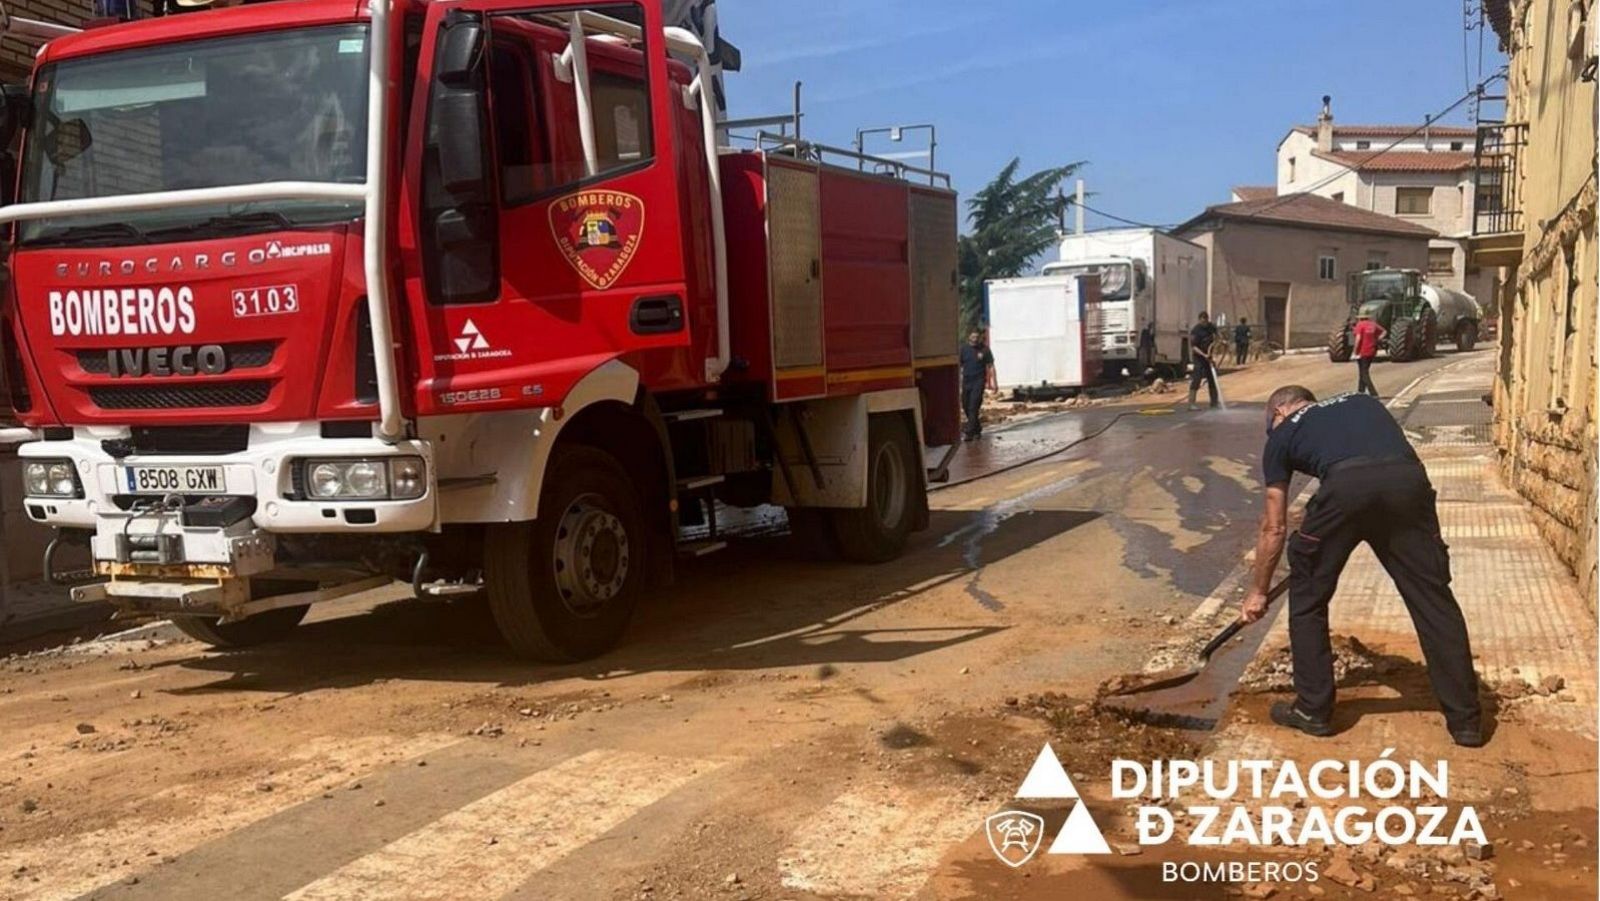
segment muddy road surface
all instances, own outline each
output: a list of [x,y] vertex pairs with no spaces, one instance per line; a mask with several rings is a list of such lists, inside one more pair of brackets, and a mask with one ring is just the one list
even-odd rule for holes
[[[1113,755],[1183,754],[1193,737],[1100,718],[1080,719],[1081,735],[1063,737],[1060,715],[1107,677],[1133,669],[1234,571],[1253,538],[1264,395],[1285,381],[1335,393],[1354,380],[1354,368],[1299,355],[1226,377],[1229,412],[1187,413],[1168,394],[1016,424],[963,451],[956,468],[967,477],[1021,462],[1022,466],[934,493],[932,525],[898,562],[870,568],[809,559],[779,534],[742,539],[721,555],[685,563],[676,587],[648,599],[622,648],[586,666],[530,667],[500,649],[481,605],[392,603],[377,595],[321,610],[289,641],[267,648],[219,654],[163,631],[7,658],[0,668],[0,898],[731,898],[1053,896],[1063,872],[1053,865],[1021,873],[999,865],[985,845],[983,818],[1005,807],[1045,737],[1066,741],[1086,768]],[[1158,890],[1151,858],[1114,858],[1087,877],[1103,897],[1142,897]],[[1451,359],[1374,369],[1385,395]],[[1038,462],[1025,461],[1132,410],[1098,437]]]

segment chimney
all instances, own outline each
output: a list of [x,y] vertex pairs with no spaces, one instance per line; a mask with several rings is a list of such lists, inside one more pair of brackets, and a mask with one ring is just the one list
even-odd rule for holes
[[1325,94],[1322,98],[1322,108],[1317,120],[1317,150],[1330,153],[1333,149],[1333,117],[1331,111],[1331,96]]

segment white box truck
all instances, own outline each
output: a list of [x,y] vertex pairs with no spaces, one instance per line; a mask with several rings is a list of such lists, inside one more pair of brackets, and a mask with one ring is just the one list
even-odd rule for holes
[[1052,275],[988,281],[984,287],[997,387],[1015,397],[1045,397],[1065,395],[1094,383],[1102,373],[1098,342],[1093,336],[1092,322],[1098,305],[1098,280],[1094,277]]
[[[1141,376],[1150,368],[1171,376],[1182,375],[1188,363],[1188,334],[1199,312],[1206,309],[1206,249],[1153,228],[1123,228],[1063,236],[1060,261],[1045,265],[1045,275],[1100,275],[1099,349],[1107,374]],[[1141,349],[1140,334],[1147,327],[1153,329],[1153,349]]]

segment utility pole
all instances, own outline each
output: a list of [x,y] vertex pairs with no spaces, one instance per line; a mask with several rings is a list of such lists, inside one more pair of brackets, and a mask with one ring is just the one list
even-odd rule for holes
[[1081,236],[1084,232],[1084,213],[1085,183],[1083,179],[1077,179],[1076,184],[1075,213],[1075,233]]

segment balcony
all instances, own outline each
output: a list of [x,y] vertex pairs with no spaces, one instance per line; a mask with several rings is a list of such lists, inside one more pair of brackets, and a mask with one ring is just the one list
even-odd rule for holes
[[1523,243],[1522,181],[1522,152],[1527,143],[1527,123],[1479,123],[1475,151],[1475,197],[1473,226],[1470,247],[1473,266],[1514,266],[1520,261]]

